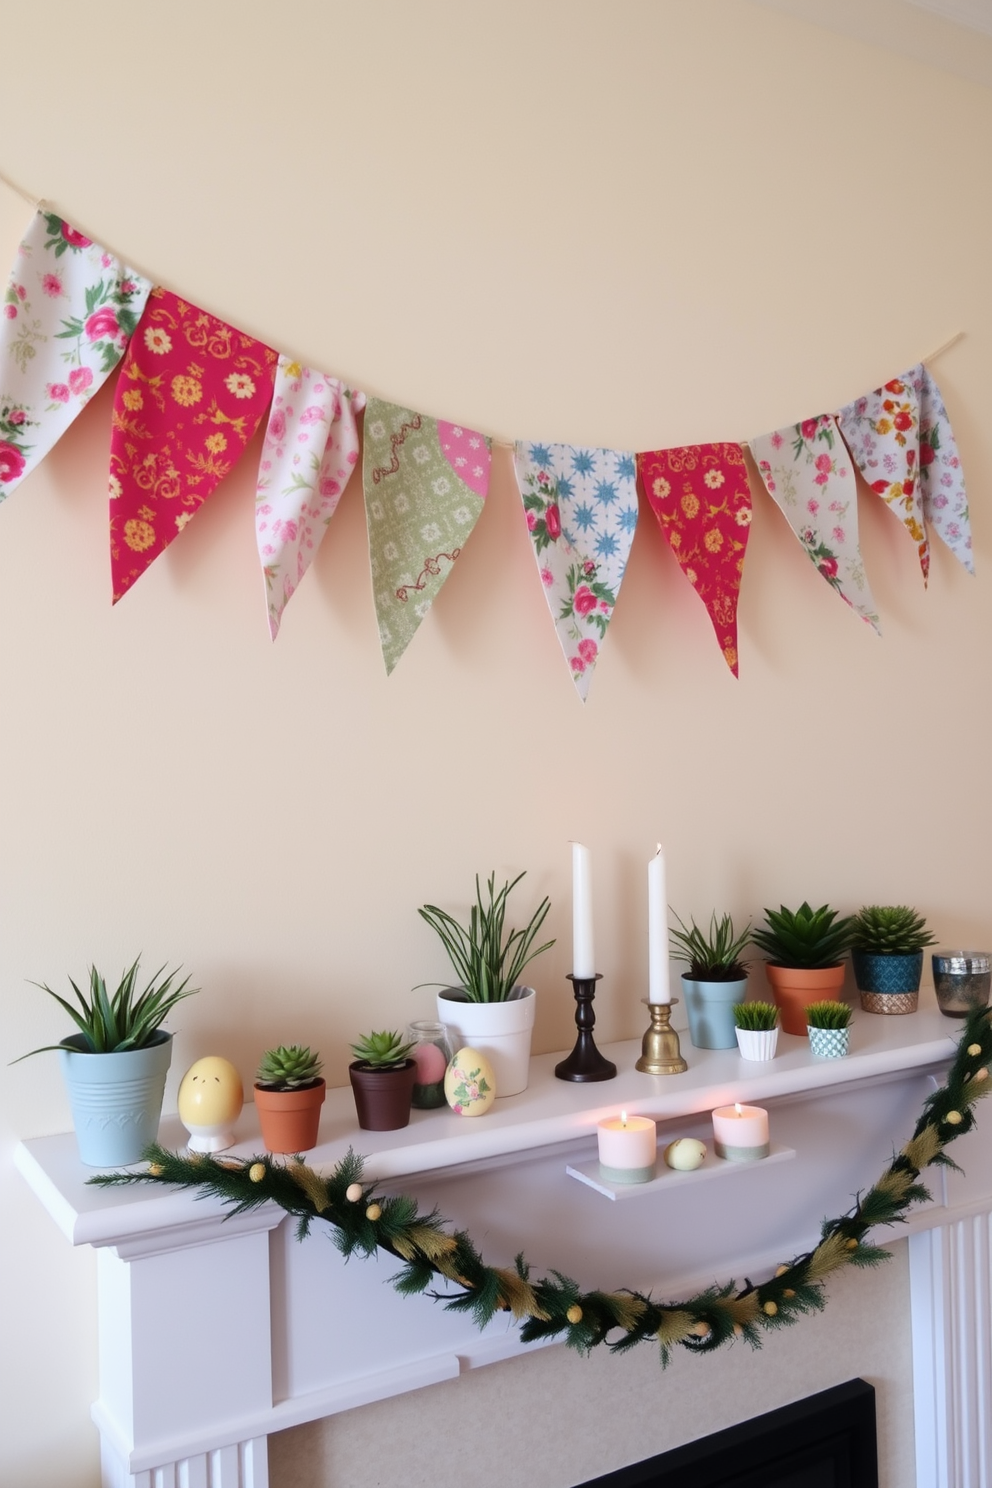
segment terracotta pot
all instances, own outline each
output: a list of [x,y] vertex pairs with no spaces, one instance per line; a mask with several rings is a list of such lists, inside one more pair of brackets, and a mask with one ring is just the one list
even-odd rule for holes
[[315,1084],[288,1091],[261,1088],[256,1084],[254,1088],[254,1098],[259,1117],[264,1145],[269,1152],[279,1154],[291,1154],[309,1150],[317,1145],[321,1108],[325,1099],[326,1087],[324,1079],[320,1078]]
[[416,1061],[409,1059],[394,1068],[379,1069],[364,1067],[362,1061],[355,1061],[348,1068],[354,1096],[359,1125],[363,1130],[378,1131],[396,1130],[408,1125],[410,1117],[412,1093],[417,1071]]
[[846,967],[843,963],[830,967],[813,969],[784,967],[766,963],[766,974],[781,1016],[781,1028],[786,1033],[806,1038],[807,1028],[805,1009],[811,1002],[835,999],[843,988]]

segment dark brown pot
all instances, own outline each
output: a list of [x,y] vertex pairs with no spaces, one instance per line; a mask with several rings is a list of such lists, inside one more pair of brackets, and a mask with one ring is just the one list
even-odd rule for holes
[[414,1059],[408,1059],[402,1064],[390,1069],[367,1068],[361,1061],[354,1061],[348,1068],[354,1095],[359,1125],[362,1129],[374,1131],[394,1130],[407,1126],[410,1118],[412,1093],[417,1067]]
[[254,1090],[255,1105],[258,1112],[263,1140],[268,1151],[277,1154],[290,1154],[309,1150],[317,1145],[320,1115],[326,1092],[325,1080],[321,1078],[314,1085],[286,1091],[261,1088],[256,1084]]

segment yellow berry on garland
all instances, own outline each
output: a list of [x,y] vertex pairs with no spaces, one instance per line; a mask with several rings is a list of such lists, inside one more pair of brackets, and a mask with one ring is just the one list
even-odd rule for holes
[[568,1322],[573,1325],[576,1325],[582,1321],[583,1315],[582,1308],[577,1304],[572,1304],[568,1309],[566,1315]]
[[956,1110],[951,1110],[944,1119],[946,1123],[955,1126],[962,1122],[962,1114]]
[[852,1237],[846,1243],[846,1247],[849,1251],[853,1251],[857,1249],[859,1244],[858,1240]]
[[972,1057],[978,1057],[982,1052],[982,1045],[974,1043],[967,1048],[967,1054]]
[[380,1219],[382,1212],[380,1205],[372,1202],[366,1210],[366,1217],[369,1221],[374,1223]]
[[770,1317],[777,1315],[778,1310],[778,1306],[774,1301],[770,1300],[763,1303],[763,1310],[766,1315]]
[[251,1182],[256,1183],[263,1181],[266,1175],[266,1167],[264,1163],[257,1162],[250,1167],[248,1175]]
[[153,1177],[158,1177],[162,1175],[163,1169],[161,1165],[157,1163],[150,1163],[148,1170],[149,1175]]
[[363,1196],[363,1189],[359,1183],[351,1183],[346,1190],[346,1198],[350,1203],[358,1202]]

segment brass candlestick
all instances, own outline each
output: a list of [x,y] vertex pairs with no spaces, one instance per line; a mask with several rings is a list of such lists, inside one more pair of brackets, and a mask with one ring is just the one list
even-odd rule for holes
[[644,1034],[642,1042],[642,1053],[635,1066],[638,1071],[655,1075],[670,1075],[685,1072],[688,1066],[681,1054],[678,1034],[670,1025],[671,1008],[678,1002],[676,998],[670,1003],[656,1003],[643,999],[649,1007],[651,1016],[651,1026]]

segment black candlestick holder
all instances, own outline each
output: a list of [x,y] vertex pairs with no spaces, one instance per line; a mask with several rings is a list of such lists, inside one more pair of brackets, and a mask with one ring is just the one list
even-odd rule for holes
[[572,983],[576,1005],[575,1016],[577,1035],[575,1046],[567,1058],[556,1065],[555,1076],[560,1079],[576,1082],[594,1082],[612,1079],[617,1075],[617,1066],[605,1058],[596,1047],[592,1031],[595,1025],[595,1012],[593,1006],[596,984],[601,978],[599,973],[590,978],[580,978],[568,973],[568,978]]

